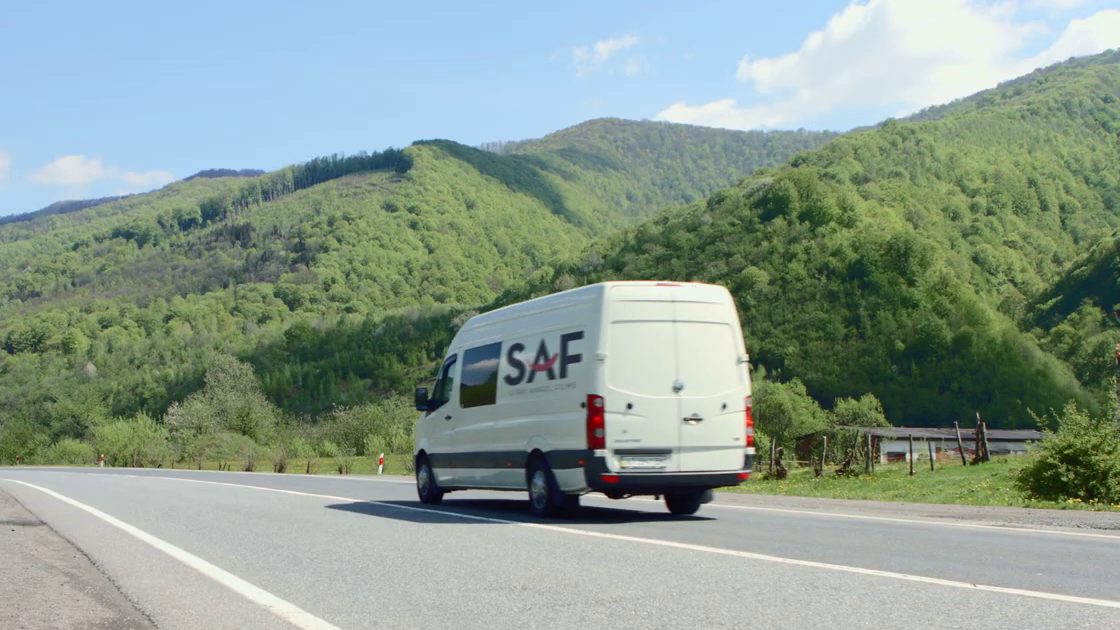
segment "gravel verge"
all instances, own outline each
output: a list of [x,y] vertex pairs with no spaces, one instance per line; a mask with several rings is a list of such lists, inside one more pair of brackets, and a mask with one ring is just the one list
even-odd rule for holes
[[157,627],[130,603],[113,583],[82,552],[27,510],[13,497],[0,489],[0,556],[3,560],[3,577],[0,581],[0,628],[26,630],[51,629],[149,629]]

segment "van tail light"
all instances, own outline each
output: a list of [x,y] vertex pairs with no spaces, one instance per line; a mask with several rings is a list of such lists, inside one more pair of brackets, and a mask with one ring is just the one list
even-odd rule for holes
[[587,414],[586,419],[587,441],[589,450],[600,450],[606,448],[605,441],[605,403],[603,397],[593,394],[588,394],[586,404]]
[[750,448],[755,446],[753,410],[753,403],[752,396],[747,396],[745,399],[745,424],[746,446]]

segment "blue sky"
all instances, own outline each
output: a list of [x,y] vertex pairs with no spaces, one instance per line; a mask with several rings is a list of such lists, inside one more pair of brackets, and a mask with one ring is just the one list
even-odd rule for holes
[[538,8],[527,2],[190,2],[32,2],[13,0],[0,9],[0,215],[31,211],[55,201],[149,190],[206,168],[276,168],[324,154],[405,146],[418,138],[449,138],[466,144],[537,137],[597,116],[663,120],[741,129],[848,129],[963,96],[1058,60],[1120,47],[1120,0],[831,0],[699,2],[561,2]]

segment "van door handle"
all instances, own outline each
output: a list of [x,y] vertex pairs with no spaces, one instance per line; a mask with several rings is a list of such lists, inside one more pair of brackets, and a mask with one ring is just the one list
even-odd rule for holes
[[691,416],[683,418],[683,422],[690,424],[696,424],[703,421],[703,417],[702,417],[697,413],[693,413]]
[[452,416],[450,415],[446,415],[444,419],[447,420],[451,420],[452,418]]

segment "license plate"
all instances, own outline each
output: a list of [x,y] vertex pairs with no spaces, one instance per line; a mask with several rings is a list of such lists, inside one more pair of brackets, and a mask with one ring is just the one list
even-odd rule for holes
[[663,456],[622,456],[620,459],[620,466],[624,469],[661,469],[666,467],[667,463],[667,458]]

